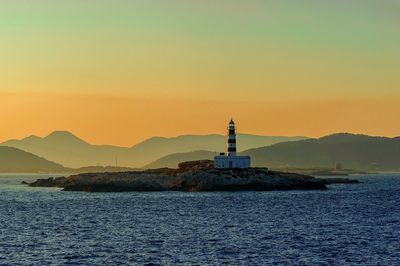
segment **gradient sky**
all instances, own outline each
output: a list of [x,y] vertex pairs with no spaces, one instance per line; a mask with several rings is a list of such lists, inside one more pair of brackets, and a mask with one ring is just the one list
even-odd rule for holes
[[226,124],[230,117],[236,118],[240,132],[266,135],[304,135],[315,137],[336,132],[349,132],[393,136],[400,135],[400,0],[313,0],[293,1],[203,0],[199,1],[169,0],[162,1],[150,0],[137,1],[119,0],[0,0],[0,141],[12,138],[20,138],[33,134],[44,136],[55,130],[68,130],[93,143],[102,144],[107,143],[127,146],[152,136],[173,136],[181,134],[225,133]]

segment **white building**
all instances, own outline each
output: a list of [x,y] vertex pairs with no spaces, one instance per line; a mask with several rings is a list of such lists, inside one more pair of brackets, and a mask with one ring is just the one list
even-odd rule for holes
[[236,153],[236,140],[235,125],[233,120],[231,120],[229,124],[228,133],[228,138],[227,153],[226,155],[223,153],[218,156],[214,156],[214,167],[217,168],[249,168],[251,164],[251,160],[250,156],[237,156]]

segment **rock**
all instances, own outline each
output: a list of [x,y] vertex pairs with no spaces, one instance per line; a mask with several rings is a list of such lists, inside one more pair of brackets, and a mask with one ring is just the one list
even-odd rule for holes
[[195,170],[206,168],[214,168],[214,162],[211,160],[200,160],[198,161],[193,161],[183,162],[178,165],[179,171],[185,172]]
[[231,191],[254,190],[278,190],[301,189],[326,189],[324,181],[312,177],[301,175],[267,171],[264,169],[251,168],[247,169],[219,169],[216,173],[213,168],[211,171],[208,169],[185,173],[180,176],[180,186],[183,191]]
[[39,179],[32,183],[27,184],[32,187],[64,187],[67,180],[67,178],[65,177],[55,177],[57,178],[49,177],[51,178],[43,179]]
[[217,169],[213,168],[212,161],[198,161],[181,163],[178,169],[171,169],[167,168],[115,173],[94,173],[80,174],[59,178],[40,179],[29,185],[32,186],[44,186],[63,187],[65,191],[109,192],[140,191],[231,191],[254,190],[282,190],[305,189],[327,189],[326,185],[328,181],[310,176],[298,174],[270,171],[266,168],[230,169]]
[[259,171],[258,169],[252,169],[218,170],[211,168],[205,168],[201,169],[186,171],[186,172],[159,170],[159,172],[152,171],[136,172],[92,174],[72,176],[68,178],[63,190],[67,191],[109,192],[136,191],[165,191],[169,190],[182,191],[230,191],[253,190],[278,190],[301,189],[326,189],[325,182],[326,181],[307,176],[274,172]]

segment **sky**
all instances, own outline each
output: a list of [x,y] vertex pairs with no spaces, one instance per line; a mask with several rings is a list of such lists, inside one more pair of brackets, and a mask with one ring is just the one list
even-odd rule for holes
[[110,144],[129,146],[153,136],[170,137],[183,134],[224,134],[230,117],[236,120],[239,132],[263,135],[300,135],[317,137],[338,132],[347,132],[389,136],[400,136],[400,0],[301,0],[297,1],[277,0],[204,0],[200,1],[178,0],[34,0],[0,0],[0,141],[32,135],[45,136],[55,130],[67,130],[94,144]]

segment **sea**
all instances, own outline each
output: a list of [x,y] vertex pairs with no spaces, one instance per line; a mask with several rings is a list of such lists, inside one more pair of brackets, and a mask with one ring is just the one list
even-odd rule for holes
[[21,181],[31,181],[49,176],[42,175],[16,174],[18,175],[0,175],[0,265],[222,265],[400,265],[400,174],[361,175],[352,177],[361,180],[361,184],[340,184],[330,185],[329,190],[319,191],[218,192],[141,192],[107,193],[64,192],[57,188],[32,188],[21,184]]

